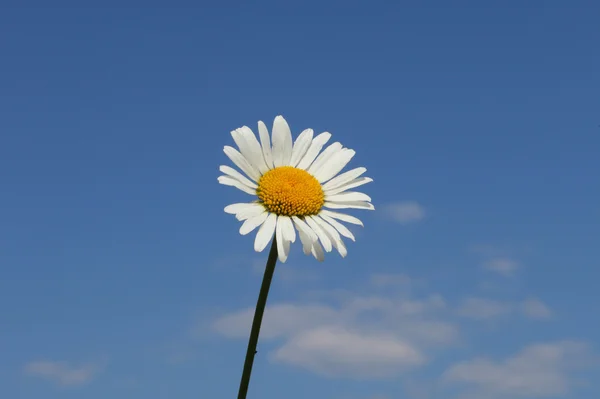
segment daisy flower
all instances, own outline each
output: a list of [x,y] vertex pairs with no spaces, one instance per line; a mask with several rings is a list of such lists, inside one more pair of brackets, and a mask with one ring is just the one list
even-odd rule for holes
[[224,175],[218,178],[219,183],[234,187],[256,198],[252,202],[231,204],[223,209],[241,221],[240,234],[246,235],[258,228],[253,247],[258,252],[262,252],[274,236],[280,262],[287,261],[291,243],[295,242],[297,230],[305,255],[312,255],[320,261],[324,261],[324,251],[329,252],[334,248],[344,257],[348,254],[342,236],[354,241],[355,237],[342,222],[363,225],[358,218],[337,211],[348,208],[374,210],[370,197],[363,193],[351,190],[370,182],[372,178],[362,177],[367,168],[359,167],[339,174],[354,156],[356,151],[344,147],[337,141],[323,149],[331,137],[331,133],[325,132],[315,136],[312,129],[305,129],[293,143],[290,127],[281,115],[274,119],[271,138],[266,126],[262,121],[258,122],[259,141],[251,129],[246,126],[233,130],[231,134],[239,150],[229,146],[224,147],[225,154],[243,173],[229,166],[221,165],[220,170]]

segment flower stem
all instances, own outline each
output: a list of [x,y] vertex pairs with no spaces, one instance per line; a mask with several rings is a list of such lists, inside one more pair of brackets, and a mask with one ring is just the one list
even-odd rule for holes
[[238,395],[238,399],[245,399],[247,394],[255,354],[257,353],[256,349],[257,345],[263,316],[271,283],[277,261],[278,253],[277,248],[276,239],[274,236],[271,246],[256,307],[253,320],[241,380]]

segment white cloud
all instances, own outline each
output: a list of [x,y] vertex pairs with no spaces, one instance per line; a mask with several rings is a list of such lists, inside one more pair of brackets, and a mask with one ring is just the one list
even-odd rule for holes
[[530,318],[537,319],[547,319],[551,318],[553,314],[549,307],[542,302],[538,299],[534,298],[529,298],[521,303],[521,310],[524,315]]
[[409,285],[412,280],[409,276],[405,274],[383,273],[376,273],[371,276],[370,280],[373,285],[378,287],[393,286],[401,286],[405,287]]
[[24,370],[26,374],[43,378],[64,386],[72,386],[83,385],[91,381],[103,367],[101,365],[89,363],[76,366],[72,366],[64,362],[41,360],[33,361],[25,365]]
[[460,316],[476,319],[492,319],[500,316],[509,314],[511,311],[511,305],[498,301],[482,298],[476,298],[472,297],[464,300],[457,311]]
[[[265,312],[261,329],[261,339],[267,339],[287,336],[299,330],[321,325],[325,323],[330,323],[341,319],[339,312],[334,309],[327,306],[315,304],[287,304],[283,303],[267,307]],[[254,308],[250,308],[221,317],[213,323],[213,329],[222,335],[233,338],[246,338],[249,333],[254,312]]]
[[301,332],[293,336],[285,344],[275,351],[273,358],[286,363],[303,367],[325,375],[333,376],[338,375],[354,377],[383,377],[395,374],[403,369],[421,365],[425,363],[424,355],[410,343],[392,334],[356,332],[350,331],[340,327],[328,327],[324,326]]
[[507,276],[511,275],[516,271],[519,266],[518,262],[508,258],[494,258],[486,261],[483,265],[484,268],[491,271]]
[[384,206],[383,211],[392,219],[397,222],[401,224],[407,224],[421,220],[426,217],[426,213],[424,207],[417,202],[413,201],[402,202],[392,203]]
[[[349,293],[342,297],[337,293],[329,303],[279,303],[267,307],[261,332],[261,340],[275,340],[277,346],[270,356],[270,360],[304,368],[322,375],[371,378],[386,377],[423,365],[433,351],[456,341],[459,328],[446,320],[438,313],[445,308],[445,301],[438,295],[415,298],[373,295],[365,296]],[[254,309],[246,309],[222,317],[214,321],[212,328],[220,334],[232,338],[247,339]]]
[[[458,343],[459,331],[457,316],[482,320],[520,316],[539,319],[544,317],[544,310],[551,312],[539,299],[530,298],[523,301],[503,301],[473,297],[467,298],[456,307],[449,306],[443,297],[437,294],[414,295],[409,288],[411,279],[401,274],[376,274],[371,276],[358,292],[343,290],[324,291],[310,296],[311,301],[276,302],[267,306],[261,331],[261,342],[270,342],[268,357],[270,361],[302,368],[321,375],[354,378],[380,378],[406,376],[405,372],[419,368],[431,362],[439,352]],[[255,308],[247,308],[224,315],[212,321],[211,329],[219,335],[235,339],[247,340]]]
[[552,312],[549,307],[540,300],[536,298],[529,298],[521,302],[515,302],[499,301],[485,298],[471,297],[463,300],[457,309],[457,314],[463,317],[480,320],[487,320],[496,319],[500,317],[510,315],[518,312],[527,318],[532,319],[542,320],[551,318]]
[[560,341],[556,342],[535,344],[526,347],[517,354],[502,361],[496,361],[486,358],[478,358],[458,363],[447,369],[441,379],[446,383],[460,384],[466,387],[468,397],[494,398],[542,398],[566,395],[570,393],[574,382],[573,372],[579,368],[585,366],[588,360],[588,348],[585,343],[574,341]]

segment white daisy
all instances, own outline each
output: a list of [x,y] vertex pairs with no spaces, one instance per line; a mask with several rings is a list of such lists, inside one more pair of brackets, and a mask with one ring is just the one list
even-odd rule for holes
[[247,203],[237,203],[225,207],[225,213],[234,214],[242,223],[240,234],[245,235],[258,228],[253,248],[258,252],[263,251],[275,234],[279,260],[284,263],[288,257],[291,243],[295,242],[297,230],[305,255],[311,254],[320,261],[324,261],[324,250],[329,253],[334,247],[344,258],[348,252],[340,236],[355,240],[354,236],[340,221],[363,226],[362,222],[355,217],[332,210],[349,208],[374,210],[370,197],[363,193],[349,190],[370,182],[372,178],[362,177],[367,168],[359,167],[338,175],[356,153],[352,150],[344,147],[337,141],[321,151],[331,137],[331,133],[325,132],[313,137],[313,129],[305,129],[292,144],[291,130],[283,116],[276,116],[272,131],[272,145],[267,127],[262,121],[258,122],[259,141],[249,127],[245,126],[230,132],[240,151],[230,146],[224,146],[224,153],[245,175],[228,166],[222,165],[219,170],[225,174],[218,178],[219,183],[235,187],[246,193],[258,197],[254,201]]

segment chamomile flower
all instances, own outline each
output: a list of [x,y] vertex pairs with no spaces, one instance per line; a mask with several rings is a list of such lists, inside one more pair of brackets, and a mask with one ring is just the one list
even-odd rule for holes
[[350,208],[374,210],[370,197],[363,193],[351,190],[372,181],[369,177],[362,177],[367,168],[361,167],[340,173],[356,153],[336,142],[323,149],[331,137],[331,133],[325,132],[315,136],[312,129],[306,129],[293,141],[289,125],[281,115],[274,119],[271,137],[266,126],[262,121],[258,122],[259,141],[251,129],[246,126],[233,130],[231,134],[239,150],[229,146],[224,147],[225,155],[244,173],[225,165],[220,166],[220,171],[225,174],[218,178],[219,183],[234,187],[256,198],[252,202],[231,204],[225,208],[225,213],[234,214],[242,224],[239,234],[246,235],[258,228],[253,247],[258,252],[263,251],[275,234],[279,261],[286,262],[291,245],[299,237],[306,255],[312,255],[320,261],[324,261],[324,253],[336,249],[343,258],[348,254],[341,236],[355,240],[355,236],[341,222],[363,225],[359,218],[337,211]]

